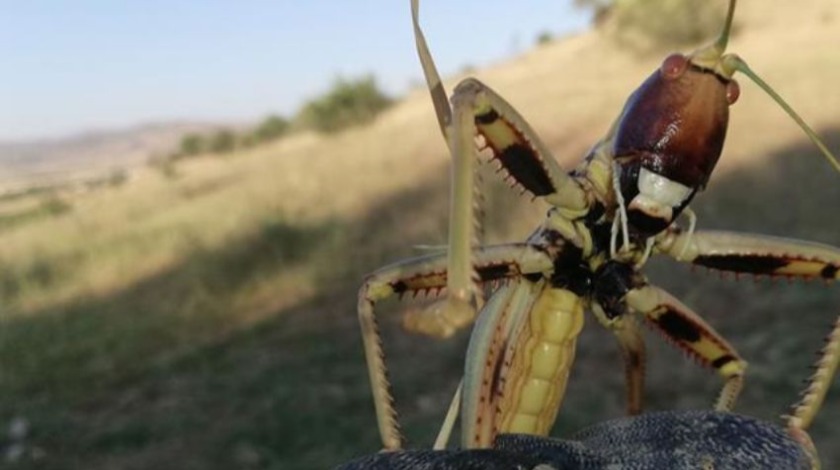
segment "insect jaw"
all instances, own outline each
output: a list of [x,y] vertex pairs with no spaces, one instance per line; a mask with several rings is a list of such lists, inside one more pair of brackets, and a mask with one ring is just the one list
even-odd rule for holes
[[660,219],[666,226],[670,224],[678,214],[677,211],[681,209],[692,196],[694,189],[664,177],[642,167],[639,172],[638,181],[638,194],[632,198],[627,207],[629,212],[640,212],[649,218]]

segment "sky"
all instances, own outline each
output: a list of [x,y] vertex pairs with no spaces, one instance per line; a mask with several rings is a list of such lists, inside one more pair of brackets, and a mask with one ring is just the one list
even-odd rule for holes
[[[222,122],[253,122],[271,113],[292,116],[302,103],[328,90],[337,77],[356,78],[372,72],[386,91],[397,96],[422,77],[414,48],[408,0],[26,0],[0,0],[0,141],[64,136],[91,130],[179,120]],[[539,32],[566,34],[587,28],[589,13],[571,7],[571,0],[528,0],[521,2],[494,0],[428,0],[421,3],[421,21],[442,74],[453,74],[467,65],[482,66],[530,48]]]

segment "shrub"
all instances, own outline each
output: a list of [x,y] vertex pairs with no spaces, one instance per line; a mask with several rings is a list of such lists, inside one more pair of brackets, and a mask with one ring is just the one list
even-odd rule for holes
[[223,129],[216,132],[210,137],[207,150],[210,152],[219,154],[232,152],[236,148],[237,136],[233,131],[227,129]]
[[180,157],[196,155],[205,151],[207,147],[205,137],[199,134],[188,134],[183,136],[180,143],[179,151],[176,155]]
[[272,141],[284,135],[289,130],[289,121],[286,119],[275,115],[271,115],[262,121],[253,133],[253,138],[256,143]]
[[540,33],[539,33],[536,38],[536,45],[540,46],[548,44],[552,42],[553,38],[552,33],[548,31],[544,31]]
[[720,4],[697,0],[688,1],[684,0],[575,0],[576,5],[594,9],[595,15],[593,22],[607,28],[607,32],[622,44],[638,50],[647,51],[657,51],[695,45],[705,40],[709,40],[717,35],[723,26],[725,15],[725,8]]
[[324,95],[305,104],[298,115],[298,119],[302,126],[326,133],[333,133],[355,125],[361,125],[372,121],[378,113],[385,109],[392,103],[392,99],[385,94],[379,89],[373,76],[369,75],[357,80],[337,79],[331,90]]
[[60,215],[70,211],[72,209],[72,205],[57,195],[51,195],[40,202],[40,210],[49,215]]
[[574,0],[574,5],[580,8],[592,9],[593,13],[592,23],[597,27],[601,25],[610,15],[616,3],[620,3],[620,0]]

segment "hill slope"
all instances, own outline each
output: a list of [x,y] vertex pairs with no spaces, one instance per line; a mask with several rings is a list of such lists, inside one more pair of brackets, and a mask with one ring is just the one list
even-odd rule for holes
[[145,164],[152,156],[169,154],[177,149],[181,138],[188,133],[208,133],[221,127],[216,124],[194,123],[159,123],[119,130],[101,131],[57,139],[10,142],[0,142],[0,191],[23,188],[34,183],[41,184],[94,175],[109,171],[129,169]]
[[[376,449],[378,444],[355,312],[356,291],[365,273],[394,260],[417,254],[414,244],[444,244],[448,202],[447,157],[425,89],[417,90],[371,125],[328,138],[306,134],[227,158],[188,161],[170,175],[145,170],[125,184],[65,199],[67,210],[0,230],[0,362],[0,426],[23,421],[29,429],[20,442],[20,468],[321,468]],[[797,128],[769,99],[742,78],[742,99],[735,105],[723,160],[707,191],[693,204],[702,227],[747,230],[839,243],[840,221],[835,216],[840,183]],[[730,282],[689,273],[685,267],[654,260],[645,271],[713,323],[752,364],[739,411],[773,421],[789,405],[840,302],[836,287]],[[531,51],[477,74],[524,113],[562,162],[571,166],[607,128],[628,95],[658,65],[660,58],[637,58],[592,32]],[[780,1],[742,2],[740,33],[730,46],[752,64],[836,149],[840,148],[840,55],[840,5],[828,0],[803,3]],[[399,329],[398,305],[382,306],[383,330],[403,424],[416,446],[429,445],[462,369],[466,335],[444,342],[410,337]],[[555,432],[560,434],[624,412],[620,359],[609,335],[590,321],[581,338],[568,396]],[[687,364],[657,338],[651,338],[647,398],[651,409],[708,407],[721,383],[709,373]],[[525,236],[543,216],[546,207],[521,200],[497,183],[488,191],[488,240],[518,240]],[[840,410],[835,389],[813,430],[827,469],[839,466],[836,430]]]

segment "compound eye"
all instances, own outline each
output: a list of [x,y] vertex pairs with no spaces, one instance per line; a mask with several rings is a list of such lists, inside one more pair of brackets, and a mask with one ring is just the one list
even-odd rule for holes
[[677,53],[668,56],[663,62],[660,68],[660,72],[663,78],[667,80],[671,80],[679,78],[686,70],[688,66],[688,59],[684,55]]
[[735,80],[730,80],[726,87],[726,99],[729,105],[734,104],[738,99],[740,95],[740,87]]

